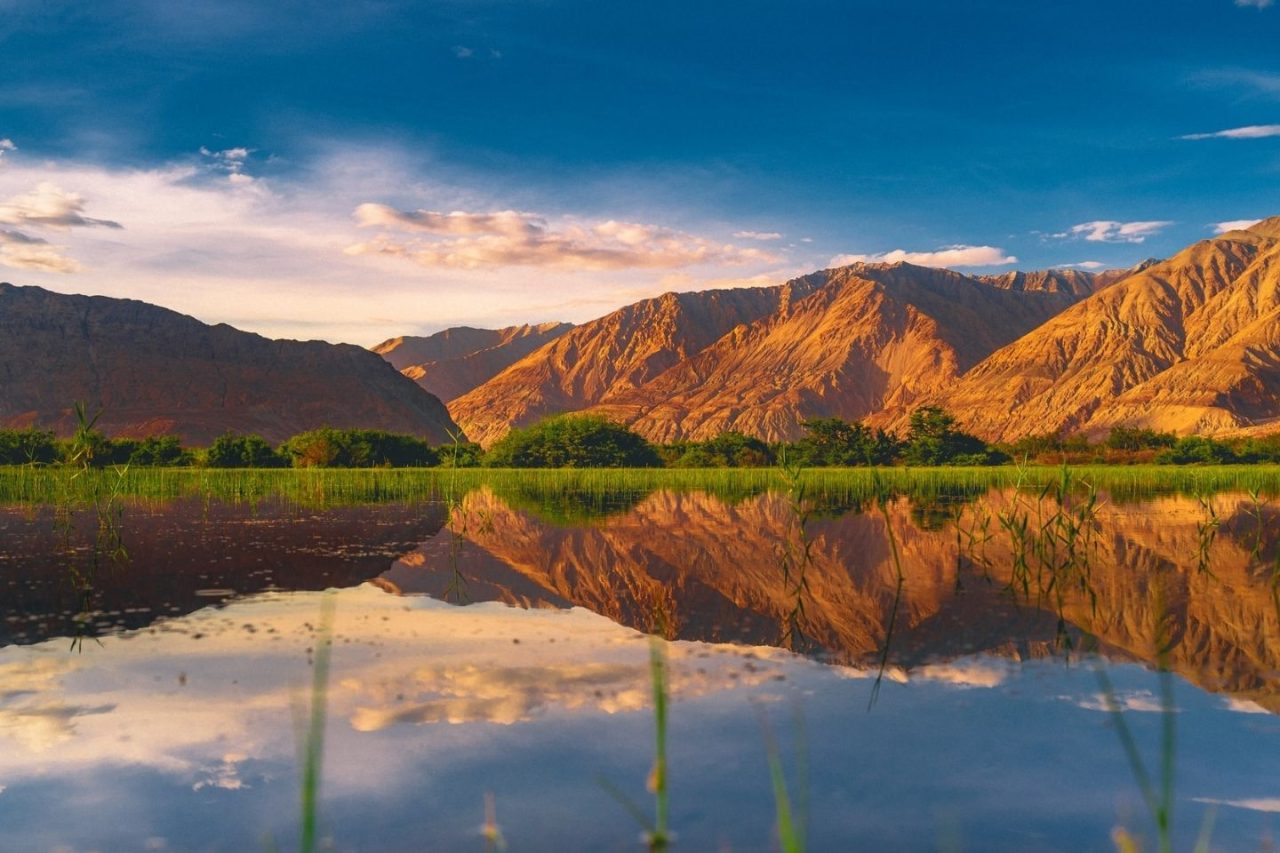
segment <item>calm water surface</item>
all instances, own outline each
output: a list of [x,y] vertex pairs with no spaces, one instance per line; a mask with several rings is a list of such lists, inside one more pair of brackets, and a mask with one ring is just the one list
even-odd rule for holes
[[[1170,713],[1176,726],[1175,846],[1189,850],[1211,811],[1213,850],[1271,850],[1280,817],[1280,605],[1280,507],[1240,495],[1101,503],[1051,550],[1010,533],[1002,519],[1044,526],[1047,511],[1028,497],[1000,491],[962,504],[895,499],[882,506],[821,505],[770,493],[732,501],[701,493],[654,492],[601,511],[574,513],[478,488],[451,510],[438,502],[311,508],[270,501],[249,505],[196,499],[126,503],[103,524],[92,508],[0,507],[0,848],[19,850],[261,850],[298,845],[300,750],[324,599],[335,605],[319,821],[325,843],[337,850],[481,850],[486,793],[511,851],[641,850],[640,829],[609,788],[652,810],[645,783],[654,755],[648,633],[666,634],[671,671],[670,788],[676,850],[776,850],[766,743],[778,741],[794,798],[808,803],[810,850],[1110,850],[1116,826],[1154,841],[1151,823],[1107,706],[1114,699],[1150,771],[1159,774],[1161,721]],[[1172,670],[1176,708],[1161,707],[1159,663]]]

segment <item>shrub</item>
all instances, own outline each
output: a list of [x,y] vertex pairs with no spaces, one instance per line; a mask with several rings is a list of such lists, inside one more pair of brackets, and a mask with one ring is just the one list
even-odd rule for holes
[[909,432],[905,443],[903,455],[908,464],[929,466],[946,465],[974,465],[999,464],[1009,459],[1006,455],[990,448],[979,438],[958,430],[954,417],[938,407],[931,406],[919,409],[911,414]]
[[835,417],[808,420],[801,423],[807,435],[787,447],[788,460],[809,466],[887,465],[892,463],[899,451],[899,443],[895,437],[881,430],[872,430],[861,423],[845,421]]
[[57,440],[53,432],[32,428],[23,430],[0,430],[0,464],[7,465],[30,464],[50,464],[58,460],[60,454]]
[[668,457],[666,461],[674,467],[757,467],[772,465],[775,460],[773,451],[764,440],[737,432],[726,432],[706,441],[694,442],[685,442],[663,449]]
[[1180,439],[1170,448],[1160,453],[1156,458],[1157,462],[1169,464],[1227,464],[1237,461],[1237,455],[1229,445],[1206,437],[1196,436],[1187,436]]
[[241,435],[229,432],[213,440],[207,451],[205,461],[209,467],[224,468],[270,468],[287,467],[288,459],[276,452],[267,441],[257,434]]
[[653,447],[639,435],[602,417],[589,415],[562,415],[543,420],[531,426],[514,430],[490,448],[484,459],[485,464],[492,467],[654,467],[660,464],[659,456]]
[[296,467],[338,467],[349,468],[372,467],[425,467],[437,465],[440,457],[425,441],[410,435],[375,430],[319,428],[293,436],[281,447]]
[[137,442],[132,442],[133,446],[127,460],[130,465],[147,466],[178,466],[191,464],[194,456],[182,447],[180,437],[172,435],[163,436],[152,436]]
[[1168,448],[1173,447],[1177,441],[1176,434],[1165,432],[1160,432],[1150,429],[1139,429],[1120,427],[1115,427],[1110,432],[1104,443],[1110,450],[1133,451]]

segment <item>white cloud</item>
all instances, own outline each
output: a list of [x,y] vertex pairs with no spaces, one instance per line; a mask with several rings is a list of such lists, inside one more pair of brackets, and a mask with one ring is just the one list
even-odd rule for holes
[[474,56],[475,52],[473,48],[461,45],[458,45],[453,48],[453,52],[457,58],[462,59],[472,58]]
[[[231,148],[144,168],[119,168],[34,156],[26,149],[0,166],[0,203],[9,208],[43,182],[62,188],[84,205],[76,213],[86,221],[121,223],[127,228],[69,226],[56,231],[23,203],[22,222],[1,222],[0,263],[26,272],[9,280],[59,291],[141,299],[214,323],[222,322],[272,337],[319,338],[370,345],[387,338],[455,325],[497,327],[538,320],[586,321],[629,302],[663,293],[662,274],[677,270],[689,275],[687,289],[701,289],[731,278],[747,279],[780,269],[764,246],[731,248],[696,227],[677,229],[638,224],[623,215],[572,216],[559,207],[563,195],[545,196],[527,187],[492,184],[466,172],[442,166],[420,151],[335,143],[309,159],[290,162],[290,175],[239,179],[231,164],[255,162],[253,150]],[[466,250],[522,248],[544,263],[500,267],[410,263],[398,255],[462,238]],[[371,225],[361,230],[351,212],[372,198],[391,200],[407,195],[422,207],[443,211],[515,211],[514,215],[485,222],[484,213],[439,220],[387,217],[386,211],[365,210]],[[644,191],[622,176],[623,193],[607,180],[593,186],[591,197],[645,199]],[[361,240],[385,244],[386,252],[343,253]],[[589,280],[563,274],[573,264],[595,270]],[[493,233],[505,226],[515,237]]]
[[80,195],[63,191],[58,185],[43,180],[32,191],[12,197],[0,204],[0,224],[44,226],[60,230],[72,227],[99,226],[118,229],[122,227],[119,223],[111,220],[88,218],[83,215],[85,201]]
[[908,251],[900,249],[878,254],[843,254],[835,256],[828,262],[831,267],[845,266],[857,263],[891,263],[904,262],[921,266],[940,268],[1007,265],[1017,263],[1018,259],[998,247],[957,245],[929,252]]
[[1244,220],[1235,220],[1216,223],[1213,226],[1215,234],[1223,234],[1231,231],[1240,230],[1245,230],[1262,221],[1262,219],[1246,219]]
[[[87,217],[83,214],[85,202],[79,195],[65,192],[55,184],[41,181],[33,190],[12,197],[0,204],[0,224],[19,225],[29,228],[46,228],[61,232],[73,227],[100,226],[115,229],[121,228],[118,222]],[[82,271],[82,267],[77,261],[65,255],[61,247],[51,245],[46,239],[19,230],[0,228],[0,265],[12,268],[65,274]],[[0,143],[0,155],[6,147]]]
[[1235,0],[1235,4],[1239,7],[1253,7],[1259,9],[1264,9],[1273,5],[1273,0]]
[[1170,221],[1140,221],[1124,222],[1105,220],[1097,220],[1072,226],[1069,231],[1057,233],[1051,236],[1059,238],[1083,237],[1086,241],[1116,243],[1142,243],[1149,237],[1154,236],[1174,222]]
[[746,239],[762,241],[773,241],[781,239],[783,235],[779,232],[766,232],[746,230],[734,232],[732,236],[738,239]]
[[1088,271],[1093,271],[1105,268],[1107,265],[1102,262],[1090,260],[1079,262],[1053,265],[1051,268],[1058,269],[1082,269]]
[[17,146],[13,143],[11,139],[5,138],[0,138],[0,164],[3,164],[5,153],[17,150]]
[[659,226],[610,220],[592,223],[569,220],[554,226],[538,214],[508,210],[485,213],[457,211],[446,213],[426,210],[400,211],[384,204],[364,203],[355,208],[354,216],[358,226],[429,235],[423,239],[401,240],[384,234],[369,241],[352,244],[344,250],[350,255],[385,255],[404,258],[426,267],[473,269],[528,266],[578,270],[669,269],[712,263],[771,262],[777,258],[758,249],[742,248]]
[[78,262],[62,254],[60,248],[51,245],[41,238],[32,237],[21,232],[0,229],[0,265],[16,269],[63,273],[79,272],[82,268]]
[[1200,140],[1220,138],[1225,139],[1256,139],[1280,136],[1280,124],[1271,124],[1269,125],[1253,125],[1227,129],[1213,132],[1187,134],[1178,138],[1184,140]]
[[227,174],[229,183],[244,185],[252,183],[254,179],[250,176],[244,173],[246,161],[254,151],[246,147],[233,147],[215,151],[201,145],[199,152],[207,161],[207,165],[214,171]]

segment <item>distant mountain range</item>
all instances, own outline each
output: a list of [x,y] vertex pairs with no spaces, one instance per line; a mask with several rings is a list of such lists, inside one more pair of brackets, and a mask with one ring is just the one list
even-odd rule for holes
[[1097,272],[1067,269],[974,276],[904,264],[860,264],[813,273],[777,287],[670,294],[636,303],[573,329],[448,403],[451,414],[468,435],[487,445],[513,428],[559,412],[590,411],[627,424],[652,440],[702,439],[730,429],[772,440],[797,438],[807,418],[836,416],[900,430],[913,409],[930,403],[948,409],[970,430],[989,440],[1009,440],[1034,433],[1081,432],[1097,437],[1120,425],[1208,435],[1259,432],[1280,428],[1280,217],[1194,244],[1168,260],[1149,259],[1130,269]]
[[456,427],[442,403],[371,352],[360,347],[319,342],[274,341],[224,325],[211,326],[184,315],[138,301],[57,294],[40,288],[0,284],[0,426],[52,428],[65,435],[75,430],[74,402],[84,402],[91,413],[101,411],[98,427],[110,435],[179,434],[188,444],[205,444],[227,430],[259,433],[275,443],[315,426],[370,427],[419,434],[442,444]]
[[638,302],[581,325],[550,323],[489,330],[458,327],[426,337],[396,337],[367,352],[351,346],[269,340],[133,301],[56,295],[39,289],[0,285],[0,424],[70,427],[70,403],[81,399],[104,408],[103,426],[130,435],[175,431],[198,443],[228,428],[257,431],[276,439],[320,423],[415,432],[440,442],[456,427],[486,446],[517,427],[564,412],[594,412],[625,423],[652,440],[701,439],[732,429],[771,440],[796,438],[808,418],[835,416],[899,430],[920,405],[941,405],[975,433],[991,441],[1053,431],[1101,436],[1117,425],[1185,433],[1232,434],[1280,429],[1280,221],[1278,217],[1192,245],[1170,259],[1096,273],[1067,269],[974,276],[904,264],[859,264],[816,272],[777,286],[671,293]]

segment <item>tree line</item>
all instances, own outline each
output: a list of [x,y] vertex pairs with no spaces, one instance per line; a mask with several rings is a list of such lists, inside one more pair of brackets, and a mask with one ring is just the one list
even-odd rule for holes
[[924,407],[913,413],[904,436],[833,417],[804,421],[804,436],[793,442],[768,442],[736,432],[725,432],[711,439],[654,444],[623,426],[593,415],[558,415],[510,432],[486,451],[467,441],[435,447],[419,437],[377,430],[322,428],[303,432],[275,447],[259,435],[228,433],[217,438],[206,448],[186,448],[178,436],[166,435],[138,439],[110,438],[93,429],[81,429],[74,440],[59,440],[51,430],[0,430],[0,465],[56,465],[72,461],[93,465],[200,466],[213,468],[526,467],[663,467],[685,468],[770,466],[783,463],[813,467],[842,466],[967,466],[1004,464],[1014,460],[1038,462],[1212,464],[1280,462],[1280,434],[1259,438],[1224,440],[1118,427],[1098,444],[1080,437],[1030,436],[1008,444],[991,445],[961,430],[952,416],[938,407]]

